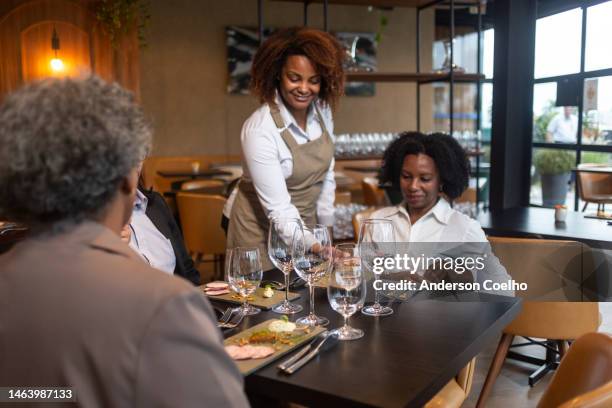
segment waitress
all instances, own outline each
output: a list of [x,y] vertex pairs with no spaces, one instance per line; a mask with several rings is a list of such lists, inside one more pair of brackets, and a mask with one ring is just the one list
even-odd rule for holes
[[256,246],[260,248],[264,270],[269,270],[274,267],[267,256],[267,237],[270,218],[300,218],[304,224],[318,223],[332,226],[334,219],[334,200],[335,194],[333,128],[332,113],[343,91],[344,81],[343,65],[344,51],[336,39],[327,33],[307,28],[290,28],[277,31],[263,43],[255,55],[252,67],[251,90],[260,100],[261,105],[244,123],[241,133],[242,155],[244,175],[233,198],[227,201],[231,207],[227,247]]

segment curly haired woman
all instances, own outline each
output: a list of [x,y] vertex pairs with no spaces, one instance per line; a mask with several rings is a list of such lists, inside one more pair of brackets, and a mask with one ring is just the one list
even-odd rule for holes
[[[478,222],[455,210],[451,206],[452,201],[459,197],[468,186],[469,176],[469,162],[464,150],[454,138],[447,134],[437,133],[427,135],[417,132],[403,132],[385,151],[379,177],[381,183],[390,185],[402,192],[403,202],[396,206],[386,207],[372,213],[371,218],[392,220],[398,242],[410,243],[412,251],[421,252],[437,251],[451,257],[462,256],[475,258],[484,254],[484,268],[478,271],[474,270],[461,276],[442,275],[437,271],[427,271],[425,278],[429,280],[451,279],[462,280],[469,280],[481,283],[487,279],[493,282],[506,282],[511,279],[503,266],[493,254],[481,226]],[[512,296],[514,292],[501,290],[493,293]]]
[[[334,37],[324,32],[307,28],[290,28],[278,31],[262,44],[253,61],[251,89],[262,105],[244,122],[241,134],[244,176],[228,203],[225,213],[230,214],[227,247],[256,246],[265,254],[269,220],[273,218],[299,218],[306,224],[322,223],[329,226],[333,224],[333,203],[335,194],[333,128],[332,113],[343,91],[344,80],[342,63],[344,56],[343,48]],[[265,271],[273,268],[267,257],[262,257]]]

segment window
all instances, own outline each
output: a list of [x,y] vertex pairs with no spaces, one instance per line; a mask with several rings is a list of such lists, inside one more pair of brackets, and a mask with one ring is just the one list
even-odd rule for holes
[[612,76],[588,78],[584,80],[583,114],[582,129],[582,143],[596,145],[612,145]]
[[585,63],[585,70],[590,71],[608,68],[612,68],[612,47],[610,42],[612,38],[612,0],[605,3],[590,7],[587,10],[586,42]]
[[550,77],[580,72],[581,38],[582,10],[578,8],[537,20],[536,29],[535,70],[535,77],[538,78]]
[[[578,210],[580,205],[572,170],[581,163],[612,163],[612,0],[595,4],[594,0],[576,1],[581,7],[540,18],[536,24],[536,51],[533,87],[533,142],[530,195],[530,204],[550,207],[557,204],[565,204]],[[570,103],[578,106],[557,106]],[[583,30],[583,16],[587,23]],[[585,32],[584,46],[582,36]]]

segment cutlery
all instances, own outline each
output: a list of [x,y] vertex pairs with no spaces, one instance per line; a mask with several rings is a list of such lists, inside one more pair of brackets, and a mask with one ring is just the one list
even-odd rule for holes
[[328,335],[329,335],[329,331],[326,330],[317,336],[307,345],[294,355],[288,359],[287,359],[277,366],[277,368],[284,371],[289,367],[296,362],[312,349],[315,343],[323,342]]
[[292,374],[303,366],[315,357],[319,352],[324,344],[326,344],[326,350],[332,347],[338,343],[338,339],[336,334],[329,334],[313,349],[301,359],[283,371],[288,374]]
[[274,289],[277,290],[283,290],[285,289],[285,285],[282,283],[278,281],[272,280],[263,280],[260,285],[261,287],[270,286]]
[[292,290],[298,289],[306,284],[306,281],[300,278],[301,277],[296,277],[290,282],[289,287]]
[[224,311],[222,315],[219,319],[217,323],[218,328],[220,325],[227,324],[234,310],[234,308],[229,307]]
[[229,322],[217,324],[219,325],[217,326],[222,329],[232,329],[238,326],[242,321],[245,315],[238,310],[232,317]]

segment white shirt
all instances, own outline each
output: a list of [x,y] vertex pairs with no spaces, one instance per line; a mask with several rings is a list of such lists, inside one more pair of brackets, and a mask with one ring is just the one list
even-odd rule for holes
[[129,246],[153,267],[169,274],[174,274],[174,270],[176,265],[176,257],[171,243],[155,226],[146,214],[147,202],[146,196],[137,190],[133,211],[129,226],[131,230]]
[[[396,238],[397,242],[415,242],[474,243],[486,243],[486,245],[474,245],[474,254],[468,252],[472,249],[469,245],[458,248],[464,256],[469,255],[478,256],[482,255],[481,251],[486,250],[484,274],[476,274],[475,281],[482,284],[487,278],[495,282],[506,282],[511,279],[506,270],[493,253],[483,230],[478,222],[451,208],[450,204],[441,197],[434,207],[413,224],[412,224],[404,203],[394,206],[383,208],[372,213],[370,218],[391,219],[395,227]],[[504,292],[496,291],[496,294],[513,296],[513,291]]]
[[[299,211],[291,202],[291,198],[287,188],[285,180],[291,176],[293,169],[293,159],[290,151],[280,134],[283,130],[287,128],[298,144],[303,144],[320,138],[323,131],[318,121],[316,110],[311,108],[307,114],[306,131],[300,128],[295,119],[283,104],[278,95],[276,99],[285,128],[278,129],[272,118],[268,104],[264,104],[258,109],[245,121],[241,133],[244,179],[253,183],[263,208],[268,218],[278,217],[293,218],[300,218]],[[330,166],[322,184],[322,189],[316,207],[318,222],[327,225],[333,225],[334,219],[334,200],[335,196],[334,159],[332,159]],[[331,111],[328,107],[324,107],[318,104],[324,125],[333,141],[333,123]],[[237,190],[236,188],[226,203],[223,213],[229,217]]]
[[551,120],[546,130],[552,134],[554,142],[563,143],[576,143],[577,137],[577,131],[578,121],[576,115],[570,115],[567,118],[564,113],[559,113]]

